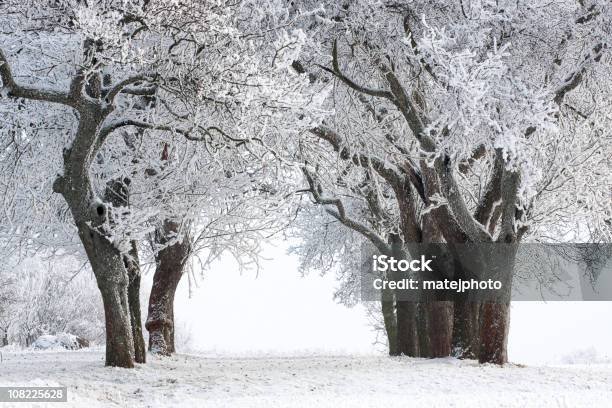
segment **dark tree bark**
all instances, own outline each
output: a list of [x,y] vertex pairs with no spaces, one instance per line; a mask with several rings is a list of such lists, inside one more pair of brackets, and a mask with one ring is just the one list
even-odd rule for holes
[[507,345],[509,326],[509,312],[510,306],[509,302],[487,302],[483,304],[482,313],[482,318],[480,334],[481,343],[478,357],[479,363],[491,363],[501,365],[507,363],[508,359],[507,350]]
[[[489,246],[488,250],[484,252],[487,265],[485,278],[496,280],[500,281],[502,289],[495,293],[495,297],[487,297],[482,303],[480,310],[480,347],[478,351],[478,359],[480,363],[504,364],[508,361],[507,348],[510,318],[510,304],[513,275],[518,247],[517,242],[518,235],[514,225],[515,210],[513,200],[507,200],[502,216],[502,228],[498,242]],[[509,173],[510,177],[514,179],[510,184],[515,190],[518,186],[518,176]],[[509,196],[515,196],[515,192],[511,191]],[[502,196],[508,194],[503,191]]]
[[106,237],[99,234],[92,229],[86,223],[78,222],[79,234],[87,252],[104,303],[106,336],[106,365],[128,368],[134,367],[134,345],[127,291],[129,278],[123,263],[123,255]]
[[[417,303],[411,300],[402,300],[403,296],[398,289],[395,303],[396,307],[397,331],[397,345],[399,354],[414,357],[420,357],[419,348],[418,315]],[[391,255],[396,259],[403,259],[406,254],[404,247],[404,241],[396,234],[391,234],[389,238],[391,246]],[[393,273],[393,279],[396,280],[402,276],[398,273]]]
[[130,260],[126,262],[128,271],[129,282],[128,289],[128,298],[133,337],[134,341],[135,363],[146,363],[146,349],[143,334],[140,298],[141,270],[140,269],[136,242],[132,240],[132,248],[129,253]]
[[[382,294],[381,307],[385,329],[387,338],[389,355],[394,356],[400,355],[398,347],[397,326],[397,321],[395,309],[395,302],[392,298],[391,290],[385,289]],[[388,296],[390,300],[386,300],[386,296]]]
[[[174,314],[173,307],[176,290],[184,271],[191,249],[188,237],[184,237],[181,241],[169,245],[160,250],[156,256],[156,270],[154,274],[152,287],[149,301],[148,316],[145,326],[149,333],[149,351],[163,355],[169,355],[175,352],[174,333]],[[159,244],[164,245],[179,232],[179,224],[174,221],[166,220],[161,230],[156,233],[156,240]]]
[[[518,246],[516,241],[517,235],[514,227],[508,219],[515,208],[509,208],[504,210],[500,241],[489,251],[487,259],[490,263],[490,277],[501,282],[502,290],[495,299],[488,299],[482,304],[480,322],[480,347],[478,358],[480,363],[506,364],[508,360],[507,347],[510,318],[510,304],[512,281]],[[518,183],[518,177],[515,177],[515,189]]]
[[[452,349],[453,311],[453,306],[452,302],[444,301],[433,299],[427,299],[422,305],[423,313],[426,324],[424,328],[425,332],[424,336],[427,340],[427,356],[432,358],[447,357],[451,355]],[[443,261],[444,257],[438,253],[440,249],[439,246],[444,240],[442,234],[435,221],[429,214],[423,215],[422,228],[423,246],[424,250],[429,244],[433,244],[428,252],[433,250],[435,254],[429,254],[430,259]],[[442,265],[438,265],[434,268],[436,275],[429,278],[442,279],[445,275],[440,272],[444,269]]]
[[444,301],[432,301],[423,304],[424,312],[426,319],[426,335],[428,342],[427,357],[437,358],[450,356],[451,354],[453,319],[453,306],[452,302]]
[[400,354],[412,357],[420,357],[417,324],[417,310],[416,303],[411,301],[396,301],[397,324],[398,350]]
[[[146,351],[142,328],[142,322],[140,300],[140,291],[141,273],[137,245],[136,241],[130,241],[130,251],[124,257],[124,265],[128,274],[128,300],[130,315],[130,319],[134,344],[135,363],[146,363]],[[130,180],[127,178],[111,180],[107,184],[104,196],[106,202],[110,203],[115,207],[126,207],[129,202],[129,190]],[[111,225],[114,220],[110,220]]]
[[452,314],[453,307],[451,302],[431,300],[427,300],[417,303],[417,325],[419,344],[419,356],[426,358],[436,358],[451,356],[452,332],[453,323],[452,318]]
[[431,349],[430,336],[435,334],[429,332],[427,311],[427,302],[416,302],[417,316],[417,333],[419,349],[418,354],[420,357],[429,358],[431,357]]
[[473,301],[455,301],[454,304],[452,342],[452,353],[457,357],[463,359],[475,359],[479,356],[480,333],[480,327],[479,320],[481,303]]

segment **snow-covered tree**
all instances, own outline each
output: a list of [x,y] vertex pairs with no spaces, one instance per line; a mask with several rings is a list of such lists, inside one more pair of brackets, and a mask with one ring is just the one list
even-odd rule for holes
[[[3,2],[0,51],[1,105],[3,116],[3,164],[19,173],[27,181],[43,179],[43,184],[14,184],[7,173],[5,212],[8,216],[4,238],[31,248],[34,241],[41,239],[57,248],[57,238],[74,244],[75,228],[94,272],[106,309],[106,365],[133,367],[135,341],[142,335],[131,323],[139,312],[128,298],[130,284],[139,282],[130,274],[139,274],[135,244],[168,220],[177,220],[190,226],[189,217],[197,217],[205,203],[214,206],[232,196],[231,190],[245,190],[249,186],[214,184],[223,181],[248,182],[248,165],[243,175],[234,176],[245,160],[240,159],[240,148],[259,158],[271,151],[270,140],[281,134],[286,136],[315,124],[321,112],[316,100],[303,90],[310,83],[289,67],[305,38],[301,31],[287,28],[288,15],[278,2],[216,2],[117,1],[87,2],[67,0],[42,2]],[[175,159],[162,158],[161,151],[169,148]],[[49,186],[62,197],[69,210],[50,191]],[[19,161],[26,150],[29,161]],[[26,168],[22,165],[34,162],[38,166]],[[72,228],[66,226],[66,220],[72,220]]]
[[[308,187],[315,202],[326,207],[328,214],[373,243],[380,252],[392,251],[389,238],[399,239],[408,252],[414,243],[515,243],[525,240],[559,240],[610,239],[610,120],[606,103],[611,87],[609,46],[611,10],[604,2],[567,1],[518,3],[510,1],[461,1],[451,4],[442,1],[376,2],[364,1],[340,3],[330,2],[309,22],[319,43],[300,63],[300,69],[309,72],[315,81],[333,81],[334,91],[328,101],[336,114],[311,131],[301,144]],[[445,305],[439,303],[430,320],[445,323],[434,332],[439,337],[453,326],[453,343],[463,355],[477,355],[482,362],[504,363],[507,359],[508,303],[487,302],[482,307],[457,300],[452,319]],[[419,355],[419,335],[414,306],[396,302],[399,352],[411,355]],[[451,351],[450,338],[437,338],[441,354]],[[582,226],[573,237],[568,234],[576,223]],[[455,278],[466,278],[453,271],[446,271]],[[505,279],[511,282],[511,267]]]

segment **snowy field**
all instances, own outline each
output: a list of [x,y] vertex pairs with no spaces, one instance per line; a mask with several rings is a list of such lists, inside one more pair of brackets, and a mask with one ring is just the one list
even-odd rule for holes
[[[196,355],[180,355],[170,358],[149,357],[149,362],[132,370],[103,367],[103,349],[95,349],[87,351],[60,352],[3,351],[0,366],[0,386],[67,386],[69,402],[46,404],[53,407],[284,407],[518,407],[612,407],[612,364],[549,366],[479,366],[473,362],[452,359],[430,360],[376,356],[317,356],[245,358]],[[26,403],[15,403],[14,407],[26,407]]]

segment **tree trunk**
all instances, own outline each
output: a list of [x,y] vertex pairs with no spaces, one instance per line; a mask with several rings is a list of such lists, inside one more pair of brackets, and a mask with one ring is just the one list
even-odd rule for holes
[[[425,296],[424,300],[421,304],[425,322],[424,333],[422,337],[426,339],[427,349],[426,357],[437,358],[450,356],[452,351],[453,311],[453,306],[451,302],[439,300],[434,296]],[[428,276],[424,275],[422,279],[442,279],[449,275],[442,272],[446,264],[444,261],[446,258],[440,250],[440,244],[444,242],[441,232],[431,214],[427,214],[423,216],[422,229],[422,243],[421,250],[427,254],[428,258],[439,264],[434,268],[435,272]]]
[[485,301],[482,305],[480,311],[481,315],[480,322],[480,346],[478,357],[480,363],[490,363],[502,365],[508,362],[507,346],[510,318],[510,305],[514,267],[518,248],[515,241],[508,245],[497,244],[491,247],[488,258],[491,266],[488,270],[490,278],[500,280],[502,288],[500,292],[496,293],[494,299]]
[[[83,167],[78,165],[82,160],[76,160],[76,164],[72,164],[68,158],[69,150],[65,154],[65,176],[58,178],[54,185],[54,191],[62,193],[72,212],[78,231],[80,239],[84,247],[103,299],[105,314],[106,340],[106,365],[128,368],[134,368],[134,342],[128,298],[129,277],[125,262],[124,254],[112,240],[108,238],[106,227],[109,222],[109,207],[101,201],[96,200],[87,173],[83,171]],[[84,115],[79,126],[93,126]]]
[[128,285],[129,279],[127,269],[125,268],[123,254],[106,237],[99,234],[86,223],[78,223],[79,234],[86,250],[89,259],[104,303],[106,331],[106,365],[128,368],[134,367],[134,342],[131,321],[131,316],[128,299]]
[[[381,300],[381,307],[387,339],[389,355],[394,356],[400,355],[398,348],[397,327],[397,321],[395,311],[395,301],[391,300]],[[389,291],[388,288],[384,290]],[[383,293],[383,298],[385,296]]]
[[143,335],[141,311],[140,298],[140,293],[141,273],[140,269],[136,242],[132,241],[132,247],[129,253],[130,259],[127,260],[129,281],[128,290],[128,298],[131,322],[134,345],[135,359],[136,363],[146,363],[146,349]]
[[119,367],[130,368],[134,368],[134,346],[131,327],[127,297],[127,289],[123,285],[113,284],[109,282],[101,283],[98,280],[98,285],[101,291],[104,304],[105,316],[106,342],[106,365]]
[[507,345],[509,326],[509,314],[510,306],[509,302],[487,302],[483,304],[480,335],[481,343],[478,358],[480,363],[490,363],[502,365],[508,362],[507,349]]
[[419,357],[419,346],[417,328],[417,313],[416,302],[408,301],[396,301],[397,324],[398,352],[402,355],[406,355],[412,357]]
[[463,359],[476,359],[479,353],[480,335],[480,310],[481,302],[467,301],[454,301],[452,340],[452,353],[457,357]]
[[[419,352],[418,326],[417,317],[417,303],[411,300],[399,300],[405,297],[398,289],[395,297],[397,329],[397,350],[399,355],[406,355],[412,357],[419,357]],[[397,234],[390,234],[389,241],[391,244],[391,255],[397,260],[403,259],[405,255],[403,246],[403,242]],[[392,272],[392,280],[397,280],[404,277],[400,272]]]
[[[137,245],[137,241],[131,241],[129,252],[124,257],[124,265],[128,274],[128,301],[134,346],[134,355],[136,363],[146,363],[146,351],[142,328],[142,322],[140,300],[140,291],[141,273]],[[130,180],[127,178],[122,179],[118,178],[109,181],[106,186],[104,196],[105,201],[110,203],[115,207],[124,207],[128,206],[129,200],[129,190]],[[110,219],[110,223],[113,224],[114,220]]]
[[[189,240],[187,236],[181,240],[160,250],[156,256],[157,264],[153,279],[153,284],[150,295],[147,321],[145,326],[149,333],[149,351],[163,355],[169,355],[175,352],[174,333],[174,316],[173,307],[176,290],[182,276],[191,249]],[[165,220],[162,232],[158,232],[156,239],[160,244],[164,244],[171,237],[176,235],[179,230],[179,224],[173,221]]]
[[450,356],[452,348],[453,316],[453,306],[451,302],[445,301],[431,301],[423,304],[424,312],[426,320],[426,332],[428,340],[428,352],[427,357],[437,358]]
[[139,272],[138,274],[130,276],[130,282],[128,288],[128,298],[130,313],[132,330],[134,343],[135,357],[135,361],[138,363],[146,363],[146,349],[143,335],[142,320],[140,306],[140,286],[141,276]]
[[417,323],[418,351],[418,355],[421,357],[427,358],[431,357],[430,342],[430,334],[428,329],[427,302],[416,302],[417,318]]

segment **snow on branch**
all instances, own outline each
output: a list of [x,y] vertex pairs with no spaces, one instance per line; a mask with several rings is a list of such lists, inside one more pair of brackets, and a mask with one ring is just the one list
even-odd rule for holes
[[151,82],[155,81],[156,75],[154,74],[140,74],[125,79],[121,81],[106,91],[106,98],[107,102],[112,103],[117,95],[122,92],[126,91],[130,94],[135,95],[150,95],[152,88],[154,94],[154,88],[150,87],[146,87],[142,88],[134,87],[127,88],[128,86],[139,83],[147,82],[151,83]]
[[383,238],[370,228],[347,215],[344,204],[340,198],[327,198],[323,196],[323,190],[321,185],[316,180],[313,174],[308,170],[306,166],[302,166],[303,173],[309,185],[309,191],[316,203],[325,206],[333,206],[336,208],[326,208],[326,212],[335,218],[347,227],[357,232],[362,235],[374,244],[378,250],[384,253],[388,253],[390,248]]
[[320,68],[334,75],[348,86],[354,90],[371,96],[384,98],[388,99],[392,99],[393,95],[389,91],[373,89],[369,88],[359,85],[353,80],[344,74],[341,71],[338,59],[337,44],[337,40],[334,40],[332,48],[332,69],[321,65],[318,65]]
[[8,96],[18,98],[23,98],[38,101],[62,104],[69,106],[74,106],[74,101],[69,94],[59,91],[41,88],[37,88],[18,85],[15,81],[8,61],[5,56],[1,48],[0,51],[0,78],[2,79],[3,87],[2,89],[7,91]]
[[324,126],[319,126],[310,130],[310,132],[316,136],[330,143],[334,149],[339,153],[341,158],[345,160],[350,160],[355,164],[364,167],[370,167],[392,184],[400,184],[402,181],[402,177],[399,171],[391,167],[387,164],[376,158],[362,153],[358,153],[352,154],[350,150],[347,146],[343,146],[343,139],[338,133]]
[[594,61],[597,62],[601,59],[603,52],[607,47],[607,44],[599,41],[587,54],[578,66],[578,68],[568,75],[560,86],[554,91],[554,101],[557,105],[561,105],[567,93],[573,90],[582,82],[583,76],[589,64]]
[[496,209],[496,204],[501,198],[501,183],[505,165],[503,158],[503,153],[501,149],[497,149],[494,161],[492,173],[479,203],[474,213],[474,219],[487,228],[491,224],[495,224],[496,218],[492,215]]

